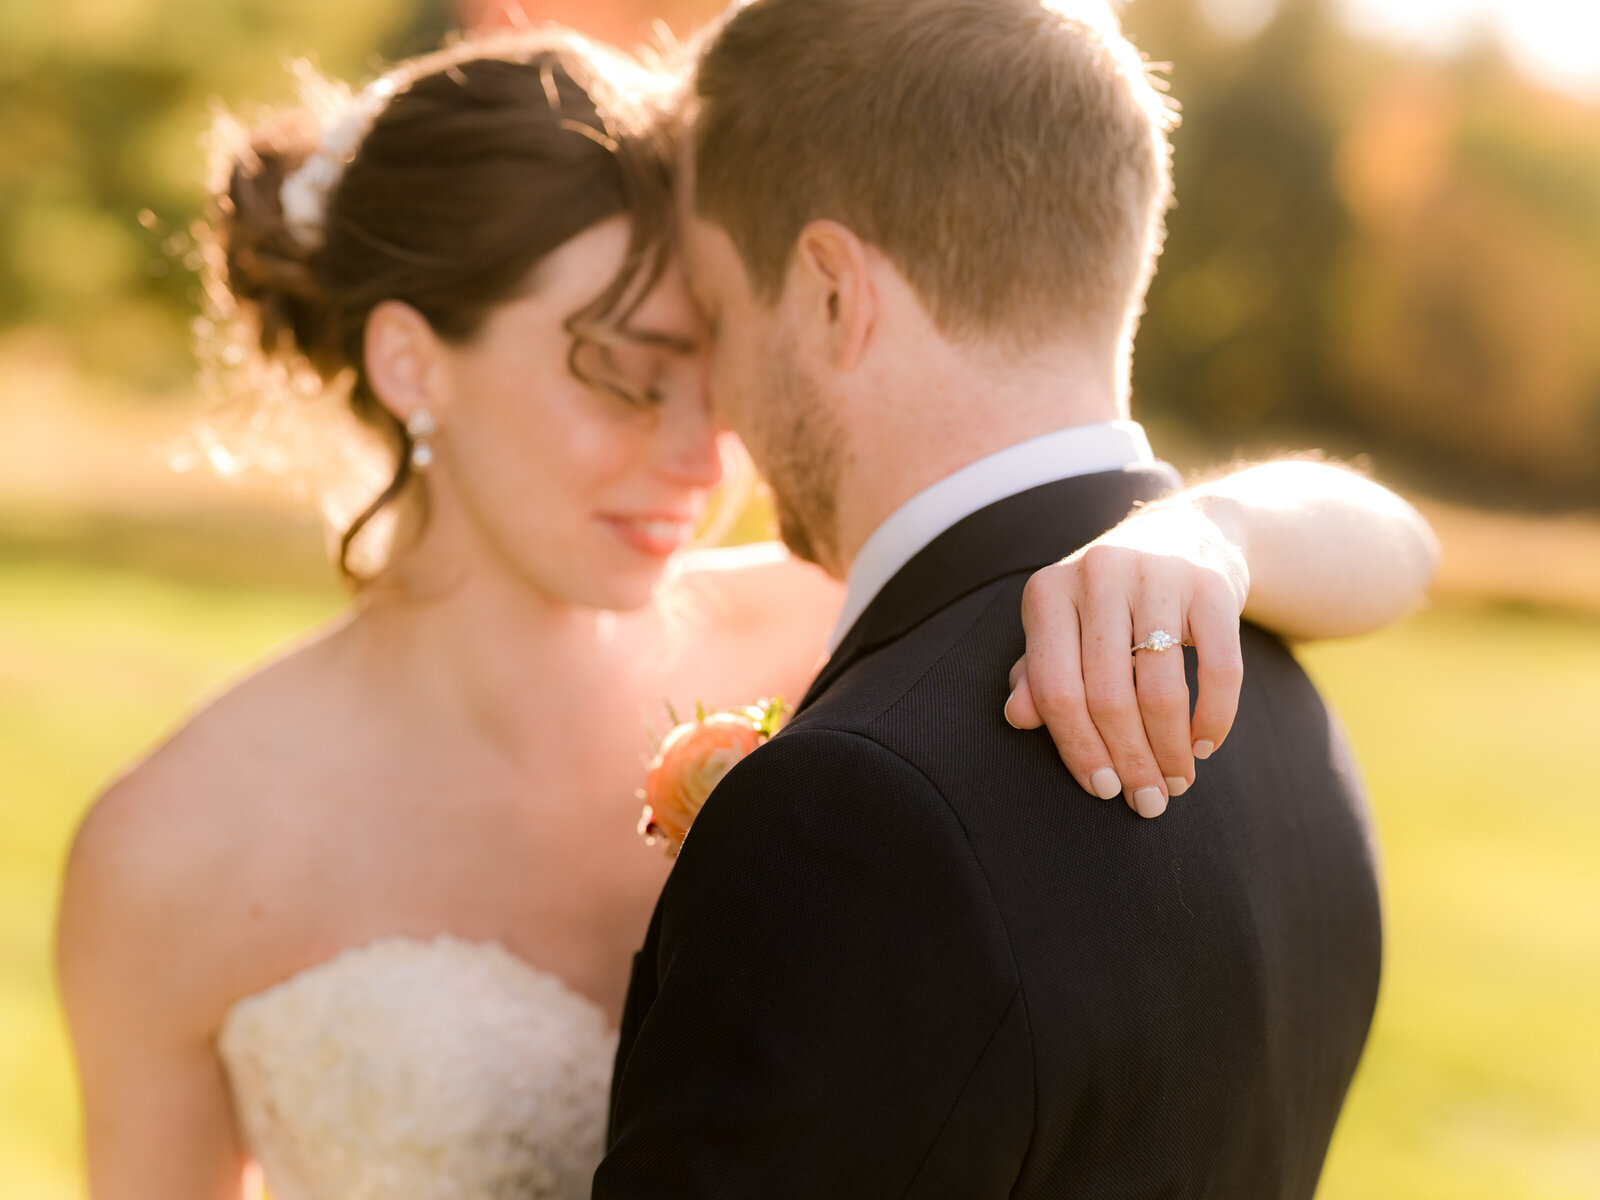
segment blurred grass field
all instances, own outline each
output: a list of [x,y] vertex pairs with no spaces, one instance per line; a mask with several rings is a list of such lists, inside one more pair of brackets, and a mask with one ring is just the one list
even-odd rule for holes
[[[1374,637],[1310,648],[1304,655],[1347,721],[1372,786],[1386,857],[1389,953],[1379,1020],[1327,1170],[1321,1200],[1597,1200],[1600,1189],[1600,803],[1589,759],[1600,735],[1600,622],[1521,611],[1446,606]],[[71,829],[91,796],[121,764],[156,739],[211,689],[340,606],[332,587],[275,587],[144,571],[13,546],[0,556],[0,1198],[50,1200],[79,1194],[77,1123],[67,1052],[50,980],[49,939],[59,869]]]

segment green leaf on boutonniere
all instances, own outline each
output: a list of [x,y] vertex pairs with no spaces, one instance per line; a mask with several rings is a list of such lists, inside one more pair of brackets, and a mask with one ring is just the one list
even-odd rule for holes
[[771,738],[780,729],[789,708],[780,696],[760,701],[755,706],[761,716],[756,727],[763,738]]

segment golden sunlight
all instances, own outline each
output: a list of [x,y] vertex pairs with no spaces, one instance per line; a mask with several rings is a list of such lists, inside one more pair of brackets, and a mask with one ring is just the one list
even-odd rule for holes
[[[1449,51],[1486,34],[1497,37],[1521,69],[1554,87],[1589,98],[1600,99],[1600,5],[1569,0],[1407,0],[1403,5],[1387,0],[1341,0],[1351,23],[1360,30],[1420,43],[1433,49]],[[1259,0],[1238,0],[1248,4]]]

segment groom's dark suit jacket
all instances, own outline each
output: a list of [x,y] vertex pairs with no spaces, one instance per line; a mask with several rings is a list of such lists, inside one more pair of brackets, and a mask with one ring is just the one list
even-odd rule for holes
[[994,504],[948,530],[893,577],[845,639],[787,729],[733,771],[703,809],[666,886],[635,968],[619,1049],[609,1153],[596,1175],[595,1197],[888,1198],[1070,1197],[1078,1200],[1310,1198],[1370,1023],[1380,972],[1380,921],[1372,842],[1360,786],[1342,737],[1306,676],[1274,637],[1246,625],[1244,691],[1233,735],[1162,818],[1142,821],[1121,800],[1099,801],[1074,784],[1045,732],[1018,733],[1003,721],[1008,669],[1023,649],[1019,599],[1030,572],[1075,550],[1168,486],[1164,471],[1137,469],[1059,481]]

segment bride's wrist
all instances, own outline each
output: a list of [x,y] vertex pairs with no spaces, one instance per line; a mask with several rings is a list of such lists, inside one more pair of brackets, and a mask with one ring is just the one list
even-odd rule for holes
[[1148,549],[1157,546],[1198,566],[1207,567],[1226,579],[1241,609],[1249,602],[1252,573],[1249,505],[1234,497],[1202,485],[1143,507],[1133,520],[1147,520],[1158,533],[1154,539],[1141,539]]
[[1179,539],[1188,548],[1205,553],[1226,547],[1231,549],[1248,571],[1250,564],[1249,508],[1236,498],[1204,488],[1194,488],[1142,506],[1133,518],[1162,523],[1155,528],[1166,527],[1162,537]]
[[1202,490],[1194,493],[1186,500],[1189,506],[1216,528],[1221,538],[1235,549],[1248,569],[1251,565],[1251,539],[1249,535],[1249,520],[1247,506],[1236,498],[1216,491]]

